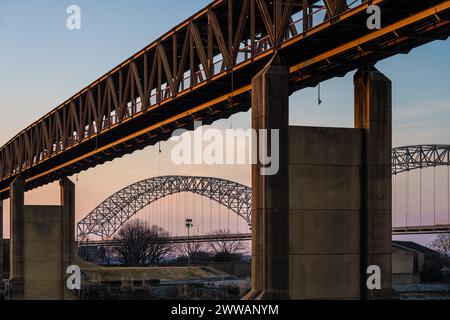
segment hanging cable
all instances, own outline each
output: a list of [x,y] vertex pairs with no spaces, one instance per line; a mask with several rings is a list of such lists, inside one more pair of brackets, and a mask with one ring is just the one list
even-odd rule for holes
[[180,223],[179,216],[180,212],[179,212],[181,197],[181,193],[178,193],[177,196],[175,214],[175,227],[174,225],[176,235],[178,238],[179,232],[179,221]]
[[447,212],[448,218],[447,222],[450,224],[450,168],[448,165],[447,168]]
[[169,225],[169,219],[170,213],[169,209],[170,203],[169,195],[167,196],[166,197],[166,211],[164,216],[165,218],[165,223],[164,221],[165,227],[166,231],[167,230]]
[[162,197],[159,201],[159,203],[158,207],[156,211],[156,222],[155,222],[157,226],[160,226],[161,222],[161,213],[163,209],[163,199]]
[[180,209],[179,211],[180,205],[181,193],[179,193],[177,194],[176,211],[175,228],[176,235],[178,238],[179,232],[179,219]]
[[161,199],[161,204],[158,217],[158,226],[161,227],[162,227],[163,221],[164,209],[165,203],[165,199],[163,196]]
[[394,175],[393,179],[394,187],[394,219],[394,224],[396,227],[397,221],[397,190],[396,183],[397,175]]
[[[198,223],[198,221],[196,215],[195,204],[194,193],[191,193],[192,207],[193,217],[194,221],[194,225]],[[195,233],[195,229],[194,228],[193,233]]]
[[169,195],[168,198],[169,202],[168,203],[168,208],[167,225],[167,229],[170,233],[171,228],[172,216],[172,195]]
[[154,202],[154,204],[151,209],[151,216],[152,216],[151,220],[152,226],[156,224],[156,209],[158,205],[158,200]]
[[159,215],[158,226],[161,227],[163,223],[164,207],[165,203],[165,199],[164,196],[161,200],[161,208],[159,212]]
[[228,214],[228,218],[227,216],[228,222],[228,233],[232,232],[231,231],[230,227],[231,229],[230,220],[230,210],[228,206],[228,212],[227,210]]
[[148,206],[145,206],[143,210],[144,212],[144,218],[146,223],[149,224],[148,208]]
[[205,234],[204,230],[205,226],[204,225],[205,221],[204,212],[205,212],[204,207],[204,201],[202,197],[201,200],[201,205],[202,211],[201,209],[202,221],[202,230],[201,234]]
[[433,184],[433,188],[434,204],[434,225],[436,225],[436,168],[434,165],[434,171]]
[[423,190],[422,179],[423,171],[421,167],[420,172],[420,198],[419,203],[420,207],[419,211],[420,215],[420,226],[422,226],[422,215],[423,199],[422,201],[423,195]]
[[221,230],[221,206],[219,203],[218,208],[219,215],[218,213],[219,223],[219,229],[217,230]]
[[171,203],[170,195],[168,195],[167,198],[167,204],[166,221],[166,230],[168,230],[170,226],[170,201]]
[[176,236],[180,236],[180,231],[181,217],[180,219],[181,214],[181,210],[182,204],[181,206],[182,197],[182,193],[178,193],[177,198],[176,210],[175,219],[175,224]]
[[173,226],[174,220],[174,216],[175,198],[176,197],[172,196],[171,208],[170,223],[171,233],[173,234],[175,233],[174,228],[174,224]]
[[212,196],[211,194],[210,203],[210,230],[208,231],[213,232],[213,218],[212,207],[213,203]]
[[239,220],[239,216],[238,214],[234,215],[236,216],[236,230],[237,234],[240,234]]
[[172,197],[169,193],[169,199],[170,197],[168,204],[168,208],[167,225],[167,230],[170,234],[171,230],[172,214],[172,201],[171,197]]
[[150,215],[149,220],[151,227],[153,224],[153,209],[154,211],[153,207],[156,205],[153,204],[149,209],[149,215]]
[[406,175],[406,211],[406,215],[405,219],[406,221],[406,225],[404,226],[408,227],[409,209],[409,170]]
[[156,200],[153,204],[151,208],[150,208],[151,224],[152,226],[155,225],[155,219],[156,219],[155,215],[157,204],[158,206],[158,201]]

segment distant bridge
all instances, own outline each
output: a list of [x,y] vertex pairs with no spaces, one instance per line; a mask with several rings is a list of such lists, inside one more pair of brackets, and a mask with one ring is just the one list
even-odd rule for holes
[[121,226],[145,207],[163,198],[176,194],[187,192],[193,193],[210,199],[226,207],[235,213],[243,219],[249,224],[251,223],[251,189],[247,186],[242,185],[238,183],[221,179],[206,177],[167,176],[148,179],[133,184],[119,191],[100,204],[97,208],[86,217],[78,223],[77,231],[78,235],[78,241],[83,241],[87,239],[91,236],[103,238],[109,238],[115,234]]
[[393,149],[392,157],[393,175],[409,172],[414,170],[423,169],[431,167],[450,166],[450,145],[413,145]]
[[[250,225],[251,221],[251,188],[234,182],[216,178],[204,177],[168,176],[148,179],[133,184],[117,192],[102,203],[85,218],[78,223],[78,241],[85,241],[90,236],[99,237],[104,239],[112,237],[120,228],[125,223],[145,207],[161,199],[178,193],[189,192],[211,199],[233,211]],[[416,145],[394,148],[392,152],[392,174],[396,175],[407,172],[433,167],[450,166],[450,145]],[[434,233],[450,231],[450,225],[430,226],[394,228],[393,234],[416,233]]]

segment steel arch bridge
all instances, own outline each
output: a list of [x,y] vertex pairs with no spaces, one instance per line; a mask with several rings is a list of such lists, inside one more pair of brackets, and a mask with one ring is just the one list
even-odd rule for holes
[[[209,198],[226,207],[245,219],[247,223],[251,225],[251,188],[231,181],[216,178],[206,177],[172,176],[167,176],[143,180],[131,185],[116,193],[102,203],[84,219],[78,223],[78,241],[85,241],[90,235],[108,238],[118,231],[122,225],[142,209],[158,200],[177,193],[190,192]],[[393,148],[392,153],[392,174],[395,175],[429,167],[450,166],[450,145],[416,145]]]
[[132,217],[145,207],[161,199],[178,193],[189,192],[208,198],[226,207],[250,223],[251,219],[251,188],[247,186],[234,182],[217,178],[205,177],[177,176],[166,176],[164,177],[151,178],[133,184],[121,190],[113,195],[103,202],[86,217],[78,223],[77,227],[78,237],[78,241],[84,241],[91,235],[103,238],[108,238],[114,235],[120,228],[125,223]]
[[450,145],[415,145],[413,146],[406,146],[393,149],[392,155],[393,175],[395,175],[419,169],[422,169],[430,167],[450,166]]

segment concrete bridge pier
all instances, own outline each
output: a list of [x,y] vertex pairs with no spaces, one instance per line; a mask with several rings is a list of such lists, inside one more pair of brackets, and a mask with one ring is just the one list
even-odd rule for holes
[[60,181],[61,191],[61,206],[24,206],[24,182],[18,179],[12,183],[10,191],[11,209],[11,246],[9,292],[9,298],[13,300],[54,300],[73,299],[73,294],[66,289],[65,281],[67,268],[75,258],[74,240],[75,220],[75,187],[71,181],[66,178]]
[[19,177],[10,185],[10,255],[9,259],[10,267],[10,277],[9,281],[10,295],[10,300],[20,300],[25,297],[24,276],[24,242],[25,238],[24,231],[24,213],[25,209],[24,200],[24,181]]
[[[368,66],[358,70],[354,77],[355,97],[355,128],[363,129],[362,142],[361,198],[361,271],[363,275],[361,282],[361,298],[374,298],[378,296],[389,295],[392,287],[392,82],[374,67]],[[378,266],[381,270],[381,290],[368,290],[365,279],[368,266]]]
[[[289,299],[289,186],[288,163],[288,149],[289,135],[288,131],[289,117],[289,84],[288,80],[289,70],[280,60],[280,56],[275,56],[269,64],[259,73],[255,76],[252,82],[252,127],[260,134],[263,130],[267,130],[268,141],[265,146],[261,146],[261,137],[259,137],[258,152],[269,155],[273,144],[279,155],[279,171],[273,175],[266,175],[261,171],[266,168],[260,161],[252,166],[252,190],[253,194],[252,205],[252,290],[244,299],[253,300]],[[271,141],[271,135],[270,130],[279,130],[279,141]]]
[[[289,90],[287,69],[276,58],[252,80],[252,98],[253,129],[280,130],[279,154],[280,170],[276,175],[263,176],[261,172],[262,164],[253,165],[253,204],[252,230],[253,234],[252,273],[252,290],[244,299],[275,299],[280,298],[303,299],[369,299],[389,294],[391,286],[391,205],[391,187],[392,111],[391,81],[373,67],[363,67],[355,74],[355,128],[320,128],[288,126],[288,104]],[[368,289],[368,266],[377,266],[381,271],[381,289]],[[268,151],[273,141],[268,141]]]

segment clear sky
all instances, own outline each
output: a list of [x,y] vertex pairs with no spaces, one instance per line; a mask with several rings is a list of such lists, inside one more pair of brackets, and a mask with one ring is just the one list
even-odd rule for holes
[[[131,0],[125,1],[51,0],[29,1],[0,0],[0,146],[7,141],[19,131],[131,55],[207,4],[209,0]],[[398,56],[379,63],[377,67],[394,81],[394,145],[441,143],[450,143],[450,76],[450,41],[433,43],[415,50],[411,54]],[[201,175],[222,177],[250,185],[250,170],[249,166],[227,167],[183,167],[172,165],[167,152],[170,144],[163,144],[163,152],[160,156],[156,148],[150,148],[81,174],[77,182],[77,217],[81,218],[109,195],[129,184],[148,177],[169,174]],[[353,127],[353,73],[344,78],[330,80],[322,84],[322,105],[317,107],[317,89],[302,90],[291,97],[291,123],[297,125],[338,126]],[[26,203],[40,204],[56,203],[58,199],[57,185],[53,184],[27,194]],[[82,30],[71,30],[66,29],[67,7],[74,4],[81,8]],[[250,127],[250,117],[247,113],[234,116],[232,120],[222,121],[215,125],[223,128]],[[442,199],[440,206],[444,208],[445,190],[439,188]],[[446,171],[439,171],[439,175],[444,175]]]

